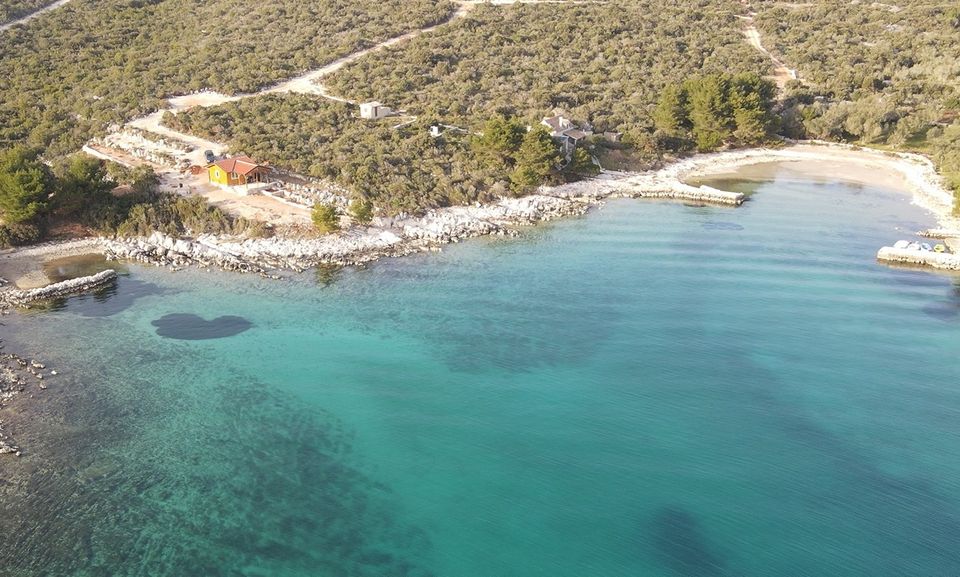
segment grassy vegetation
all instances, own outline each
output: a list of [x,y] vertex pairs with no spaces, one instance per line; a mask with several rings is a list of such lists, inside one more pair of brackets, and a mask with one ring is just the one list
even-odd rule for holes
[[743,8],[733,0],[706,0],[666,3],[649,0],[616,0],[605,5],[562,5],[550,4],[499,6],[478,5],[467,17],[441,29],[358,62],[324,79],[334,92],[359,100],[375,99],[411,112],[469,125],[500,113],[538,120],[555,108],[562,108],[578,120],[592,122],[597,130],[648,131],[652,128],[651,112],[664,85],[682,82],[691,75],[724,72],[767,72],[770,63],[743,41],[741,22],[734,16]]
[[174,237],[191,236],[202,234],[225,234],[252,237],[260,237],[269,235],[269,229],[264,223],[227,215],[218,208],[210,206],[201,196],[183,197],[173,195],[161,195],[152,197],[139,197],[140,202],[131,203],[128,199],[125,204],[129,207],[126,211],[125,217],[112,232],[126,237],[147,236],[155,230]]
[[52,3],[57,0],[0,0],[0,24],[6,23],[24,16],[36,11]]
[[446,0],[274,0],[268,3],[252,0],[104,0],[96,2],[73,2],[28,24],[0,34],[0,68],[5,72],[0,87],[0,149],[18,143],[42,149],[49,156],[75,152],[90,136],[102,132],[106,127],[159,107],[163,97],[207,88],[228,93],[251,91],[290,77],[382,40],[447,18],[454,7]]

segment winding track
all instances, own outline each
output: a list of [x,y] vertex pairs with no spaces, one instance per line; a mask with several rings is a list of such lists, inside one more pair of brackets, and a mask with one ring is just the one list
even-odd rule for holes
[[755,13],[751,12],[749,16],[737,16],[746,22],[748,26],[742,31],[748,43],[759,52],[771,60],[774,70],[772,77],[778,88],[782,91],[790,80],[799,79],[796,71],[787,67],[784,63],[771,53],[763,46],[760,33],[756,27],[754,21]]
[[70,2],[72,0],[59,0],[53,3],[24,16],[1,25],[0,26],[0,33],[1,33],[14,26],[25,23],[41,15],[46,12],[54,10]]
[[[198,150],[190,157],[198,164],[203,164],[202,151],[209,150],[221,155],[226,149],[226,145],[207,140],[171,129],[161,124],[162,115],[168,110],[175,113],[198,106],[208,107],[267,94],[286,93],[298,93],[318,96],[339,102],[355,103],[355,101],[333,94],[319,80],[370,54],[415,38],[421,34],[428,33],[467,15],[477,4],[485,4],[487,0],[459,0],[457,9],[445,21],[386,40],[371,47],[350,54],[319,68],[259,91],[231,96],[211,91],[207,91],[168,99],[170,107],[128,122],[128,126],[155,133],[171,139],[179,140],[195,146]],[[498,5],[525,4],[607,4],[605,0],[491,0],[489,4]]]

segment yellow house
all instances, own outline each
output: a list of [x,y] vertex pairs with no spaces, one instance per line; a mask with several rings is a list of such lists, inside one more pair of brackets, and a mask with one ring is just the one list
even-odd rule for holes
[[270,170],[269,166],[257,163],[247,156],[237,156],[220,160],[208,166],[208,175],[210,183],[232,186],[244,185],[254,183],[267,182]]

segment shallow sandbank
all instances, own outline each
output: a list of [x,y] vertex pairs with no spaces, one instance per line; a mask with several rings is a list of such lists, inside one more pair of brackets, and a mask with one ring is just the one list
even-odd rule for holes
[[47,243],[36,246],[0,251],[0,277],[11,283],[20,289],[29,289],[41,287],[53,282],[45,272],[45,266],[47,262],[58,259],[63,259],[102,252],[99,239],[93,238],[88,238],[61,242]]

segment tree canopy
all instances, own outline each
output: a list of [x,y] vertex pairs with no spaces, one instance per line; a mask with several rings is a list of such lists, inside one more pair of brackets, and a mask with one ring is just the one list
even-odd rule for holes
[[121,123],[161,107],[165,97],[207,89],[233,94],[253,91],[292,77],[378,42],[447,19],[454,9],[448,0],[272,0],[266,3],[253,0],[171,0],[155,1],[99,0],[95,2],[72,2],[24,25],[0,33],[0,68],[4,75],[0,87],[0,147],[19,143],[40,148],[50,157],[74,153],[91,137],[102,134],[112,123]]
[[49,170],[39,158],[38,152],[22,146],[16,146],[5,151],[0,151],[0,215],[6,224],[16,224],[31,221],[46,208],[46,198],[50,191],[53,179]]
[[314,225],[319,233],[326,234],[338,231],[340,228],[336,207],[330,204],[322,203],[316,203],[313,207],[311,214],[311,218]]
[[698,150],[705,151],[713,150],[725,144],[754,145],[762,142],[773,134],[776,124],[773,111],[775,88],[771,82],[750,72],[736,75],[718,74],[692,77],[680,84],[670,86],[662,93],[654,114],[657,129],[669,136],[692,141]]

